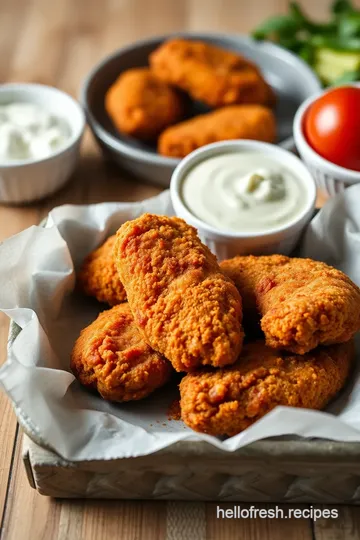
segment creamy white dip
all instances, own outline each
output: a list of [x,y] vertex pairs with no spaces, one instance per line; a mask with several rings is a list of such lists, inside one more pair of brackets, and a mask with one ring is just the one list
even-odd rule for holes
[[255,152],[239,152],[222,154],[206,159],[193,167],[183,179],[182,188],[182,194],[183,200],[191,213],[204,222],[219,229],[235,232],[266,232],[290,222],[303,211],[307,203],[307,193],[304,186],[295,171],[290,170],[268,155]]
[[50,113],[43,108],[35,104],[27,103],[12,103],[5,105],[0,105],[0,163],[5,163],[17,160],[39,159],[48,157],[65,145],[71,134],[68,124],[61,118]]

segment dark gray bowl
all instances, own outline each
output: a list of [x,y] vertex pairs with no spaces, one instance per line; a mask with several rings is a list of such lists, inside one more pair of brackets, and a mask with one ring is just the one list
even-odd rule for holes
[[[81,93],[81,100],[85,110],[89,124],[95,137],[103,149],[121,166],[145,180],[168,187],[172,173],[179,160],[160,156],[155,148],[120,134],[113,125],[104,108],[104,96],[121,72],[133,67],[147,66],[149,54],[165,40],[173,36],[168,35],[137,42],[119,50],[96,65],[84,81]],[[292,130],[293,118],[298,107],[306,99],[321,88],[320,83],[313,71],[300,59],[291,53],[269,42],[257,42],[247,36],[206,33],[180,33],[180,35],[189,39],[201,40],[228,49],[240,52],[253,61],[260,67],[265,77],[277,94],[276,114],[278,127],[278,143],[287,148],[293,147]]]

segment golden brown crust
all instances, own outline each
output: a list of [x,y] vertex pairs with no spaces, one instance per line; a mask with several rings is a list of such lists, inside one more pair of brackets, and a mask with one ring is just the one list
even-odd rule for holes
[[274,142],[276,137],[276,124],[274,115],[271,110],[260,105],[234,105],[187,120],[166,129],[159,137],[158,148],[159,153],[166,156],[182,158],[201,146],[219,141],[235,139],[253,139],[268,142]]
[[241,298],[234,284],[222,274],[215,257],[201,242],[194,228],[190,227],[182,219],[145,214],[137,219],[126,223],[118,230],[114,253],[121,280],[124,285],[135,321],[149,344],[171,361],[177,371],[187,371],[204,364],[219,366],[234,363],[241,349],[243,334],[241,326]]
[[148,68],[136,68],[123,72],[107,92],[105,100],[106,110],[118,130],[125,134],[147,141],[156,139],[160,132],[170,125],[179,121],[183,118],[185,111],[184,99],[178,91],[157,78]]
[[220,266],[226,275],[232,279],[242,295],[244,306],[244,312],[253,312],[256,308],[261,317],[261,327],[265,335],[267,345],[274,348],[282,348],[298,354],[304,354],[319,345],[327,345],[349,341],[360,328],[360,290],[344,273],[321,262],[308,259],[290,258],[280,255],[258,257],[254,256],[237,257],[222,262]]
[[125,303],[114,307],[100,314],[97,319],[82,331],[73,348],[71,359],[71,368],[74,374],[81,384],[89,388],[97,390],[104,399],[119,402],[142,399],[166,383],[169,379],[172,371],[171,364],[146,344],[134,323],[129,305]]
[[77,278],[80,289],[87,295],[94,297],[99,301],[113,306],[126,301],[126,295],[125,290],[120,280],[115,264],[113,256],[113,252],[116,236],[112,235],[100,247],[90,253],[86,258],[78,274]]
[[168,83],[178,87],[190,94],[193,99],[202,101],[212,107],[219,107],[233,104],[248,103],[257,103],[271,106],[275,102],[275,97],[271,87],[267,84],[256,65],[240,55],[204,42],[187,40],[179,38],[175,38],[164,43],[150,55],[150,66],[157,77]]
[[315,409],[323,409],[345,384],[354,356],[354,345],[352,341],[329,347],[322,347],[303,356],[290,356],[266,347],[263,341],[246,344],[238,361],[232,366],[217,370],[204,369],[185,375],[180,384],[182,419],[189,427],[197,431],[219,436],[224,435],[232,436],[242,431],[254,423],[278,405]]

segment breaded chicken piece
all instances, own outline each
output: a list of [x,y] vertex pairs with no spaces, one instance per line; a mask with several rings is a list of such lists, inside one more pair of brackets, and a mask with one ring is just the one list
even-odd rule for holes
[[71,359],[71,368],[75,376],[81,384],[88,388],[97,390],[104,399],[119,402],[142,399],[167,382],[172,372],[171,364],[156,352],[152,350],[142,337],[135,324],[128,304],[124,303],[101,313],[96,320],[82,331],[73,348]]
[[344,385],[348,376],[354,356],[354,345],[352,341],[326,348],[321,347],[303,356],[289,356],[284,353],[268,348],[263,341],[245,344],[242,353],[235,365],[218,370],[203,369],[187,374],[180,383],[181,405],[181,419],[191,428],[197,431],[219,436],[225,435],[232,436],[246,429],[278,405],[322,410]]
[[276,137],[276,124],[274,115],[271,110],[260,105],[233,105],[190,119],[168,128],[160,136],[158,142],[158,150],[161,155],[181,158],[198,148],[207,144],[225,140],[238,139],[251,139],[268,142],[274,142]]
[[244,312],[252,312],[256,308],[261,317],[261,327],[265,335],[267,345],[273,348],[283,348],[294,353],[303,354],[320,345],[328,345],[349,341],[360,328],[360,289],[342,272],[321,262],[309,259],[291,258],[280,255],[258,257],[254,256],[236,257],[221,263],[221,268],[234,282],[242,296],[244,304]]
[[146,141],[155,140],[160,133],[167,127],[181,120],[185,113],[185,102],[183,97],[178,91],[159,79],[147,68],[135,68],[124,72],[120,76],[107,92],[105,99],[105,107],[108,114],[119,131],[127,135]]
[[117,238],[114,252],[116,264],[136,323],[149,344],[169,360],[177,371],[189,371],[201,365],[221,366],[235,362],[241,349],[243,337],[241,323],[242,317],[241,298],[234,284],[222,274],[215,256],[201,242],[195,229],[180,218],[145,214],[139,218],[122,225],[117,233]]
[[100,247],[90,253],[86,258],[77,276],[79,287],[86,295],[95,297],[98,301],[106,303],[112,306],[116,305],[127,300],[125,290],[120,280],[115,264],[113,256],[113,252],[116,236],[112,235]]
[[192,41],[180,38],[175,38],[164,43],[150,55],[150,64],[151,68],[158,78],[181,89],[190,94],[193,99],[201,101],[212,107],[219,107],[227,105],[245,103],[255,103],[267,105],[274,105],[275,97],[274,92],[264,79],[258,67],[253,63],[238,53],[232,52],[201,41]]

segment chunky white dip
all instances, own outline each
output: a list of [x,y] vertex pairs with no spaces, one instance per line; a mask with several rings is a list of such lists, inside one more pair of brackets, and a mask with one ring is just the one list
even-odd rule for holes
[[239,152],[222,154],[206,159],[193,167],[184,178],[182,185],[182,194],[183,200],[191,213],[204,222],[219,229],[235,232],[265,232],[290,222],[303,211],[307,203],[307,197],[301,181],[294,172],[284,166],[270,156],[256,152]]
[[39,159],[48,157],[65,145],[71,134],[69,126],[63,119],[48,112],[43,108],[35,104],[27,103],[12,103],[5,105],[0,105],[0,163],[5,163],[17,160]]

